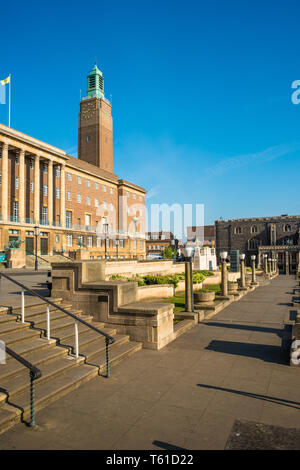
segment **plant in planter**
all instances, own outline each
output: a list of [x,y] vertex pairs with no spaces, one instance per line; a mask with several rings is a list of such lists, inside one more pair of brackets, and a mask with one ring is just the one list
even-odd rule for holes
[[195,303],[208,302],[213,302],[215,298],[215,291],[214,291],[207,289],[202,289],[194,293],[194,301]]

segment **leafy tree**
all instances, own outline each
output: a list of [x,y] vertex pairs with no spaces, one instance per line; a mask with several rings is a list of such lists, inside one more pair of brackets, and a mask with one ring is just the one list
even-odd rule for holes
[[[167,246],[163,251],[163,257],[165,258],[172,259],[173,257],[173,251],[171,247],[169,246]],[[176,249],[174,255],[175,257],[176,259],[177,254]]]

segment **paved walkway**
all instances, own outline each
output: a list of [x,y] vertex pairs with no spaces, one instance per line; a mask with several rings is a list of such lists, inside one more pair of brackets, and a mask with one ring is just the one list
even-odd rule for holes
[[[37,414],[38,428],[34,430],[18,425],[0,437],[0,449],[157,449],[222,449],[231,447],[228,442],[235,440],[235,447],[239,448],[239,436],[245,445],[263,425],[272,425],[271,436],[281,427],[280,436],[284,441],[285,431],[295,438],[285,440],[283,448],[299,447],[300,411],[300,369],[289,366],[288,340],[290,327],[287,323],[294,317],[294,309],[290,304],[296,282],[294,277],[278,276],[266,287],[258,288],[230,306],[205,323],[198,325],[158,352],[143,349],[112,370],[112,376],[109,380],[101,377],[92,380],[77,390],[62,398]],[[271,447],[272,438],[264,446]]]
[[[47,272],[31,273],[23,273],[9,272],[9,269],[4,272],[10,276],[18,282],[23,284],[41,295],[47,297],[49,296],[49,292],[48,288],[39,284],[44,284],[47,279]],[[6,279],[2,276],[0,283],[0,306],[10,306],[17,307],[21,305],[21,288],[12,282]],[[41,302],[39,298],[33,296],[29,293],[25,291],[25,305],[33,305]]]

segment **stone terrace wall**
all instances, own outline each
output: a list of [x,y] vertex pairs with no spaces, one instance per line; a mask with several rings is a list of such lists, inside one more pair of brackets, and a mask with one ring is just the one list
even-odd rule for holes
[[142,275],[152,274],[165,275],[170,274],[181,273],[185,271],[185,263],[175,263],[171,260],[154,261],[144,262],[139,262],[135,260],[130,261],[106,261],[106,279],[108,280],[111,275],[117,275],[117,274],[129,277],[133,277],[137,274]]

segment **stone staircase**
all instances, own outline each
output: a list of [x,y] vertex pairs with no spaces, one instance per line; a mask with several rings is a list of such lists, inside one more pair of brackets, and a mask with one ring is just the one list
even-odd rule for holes
[[[58,255],[43,255],[42,258],[38,258],[38,267],[41,268],[51,268],[51,263],[54,262],[58,263],[61,262],[65,262],[66,260],[67,259],[62,256],[57,254]],[[35,256],[30,254],[26,256],[26,267],[34,267],[35,265]]]
[[[20,320],[20,308],[14,308],[12,313],[8,308],[0,308],[0,339],[9,347],[41,370],[42,376],[35,381],[35,395],[36,411],[44,407],[98,375],[106,375],[105,338],[85,325],[79,323],[79,358],[74,357],[74,320],[56,308],[50,306],[51,328],[51,338],[48,342],[46,335],[46,306],[44,302],[33,306],[26,306],[24,325]],[[6,354],[6,364],[0,364],[0,434],[18,422],[29,420],[30,410],[30,389],[29,370],[13,358]],[[115,338],[115,342],[109,346],[109,356],[111,368],[130,355],[141,349],[142,343],[128,341],[130,336],[117,334],[114,328],[105,327],[104,323],[94,322],[91,317],[83,316],[84,320]],[[71,309],[71,305],[58,299],[52,299],[55,303],[68,310],[77,316],[81,316],[81,312]]]

